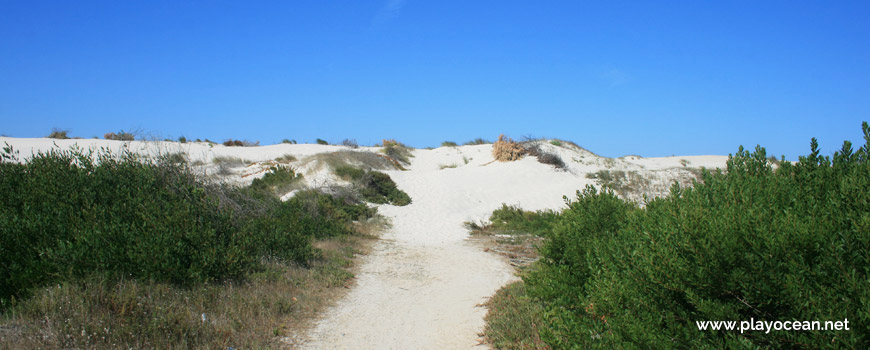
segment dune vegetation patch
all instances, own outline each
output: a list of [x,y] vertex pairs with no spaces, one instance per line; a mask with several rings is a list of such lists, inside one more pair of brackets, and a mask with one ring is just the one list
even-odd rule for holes
[[334,169],[335,174],[341,178],[351,182],[354,190],[357,191],[362,199],[369,202],[379,204],[390,204],[400,206],[411,204],[411,199],[409,195],[398,188],[396,184],[388,175],[381,172],[370,170],[365,170],[348,166],[342,166]]
[[298,160],[296,157],[291,154],[285,154],[283,155],[274,159],[274,160],[279,163],[283,163],[284,164],[294,162]]
[[410,164],[410,159],[413,155],[410,148],[399,142],[395,140],[389,139],[391,140],[382,140],[382,151],[385,155],[399,163],[400,163],[399,167]]
[[257,178],[253,180],[250,186],[253,189],[268,192],[275,195],[279,195],[289,192],[302,178],[302,174],[296,173],[292,167],[284,165],[271,166],[268,171],[260,178]]
[[[862,124],[865,144],[856,151],[848,141],[832,156],[820,156],[816,139],[812,140],[809,155],[799,157],[799,162],[782,162],[775,169],[761,146],[750,152],[741,148],[728,159],[726,171],[703,172],[693,187],[672,186],[670,196],[650,199],[643,207],[617,196],[611,185],[600,190],[588,185],[544,226],[526,218],[537,214],[502,207],[498,211],[512,226],[549,229],[528,231],[541,235],[540,259],[522,273],[524,293],[514,284],[496,294],[501,299],[511,296],[525,312],[489,312],[487,338],[498,348],[523,348],[522,339],[537,339],[530,335],[512,338],[499,335],[493,329],[515,324],[508,329],[536,328],[539,339],[550,348],[671,348],[685,346],[696,348],[866,348],[870,345],[868,328],[859,326],[870,322],[870,313],[862,306],[870,303],[870,234],[870,135],[870,125]],[[710,320],[746,321],[750,319],[772,321],[848,321],[852,328],[847,331],[700,331],[696,322]],[[631,173],[597,172],[595,178],[609,183],[631,178]]]
[[399,165],[391,159],[384,155],[371,152],[342,150],[342,151],[315,154],[304,158],[300,162],[300,166],[307,166],[319,171],[325,167],[332,169],[344,166],[349,166],[368,169],[381,170],[400,170]]
[[519,160],[521,158],[526,154],[525,148],[519,143],[509,138],[502,134],[498,138],[498,139],[493,145],[492,154],[495,159],[502,162]]
[[333,289],[340,289],[352,275],[345,270],[354,254],[362,249],[364,235],[377,210],[362,203],[308,190],[283,203],[274,194],[274,187],[299,179],[292,169],[275,169],[251,186],[239,187],[203,182],[184,164],[166,160],[173,157],[144,158],[128,152],[118,154],[52,150],[21,161],[9,146],[0,158],[0,189],[11,197],[0,203],[0,267],[0,330],[4,348],[177,348],[275,347],[276,339],[322,306]]

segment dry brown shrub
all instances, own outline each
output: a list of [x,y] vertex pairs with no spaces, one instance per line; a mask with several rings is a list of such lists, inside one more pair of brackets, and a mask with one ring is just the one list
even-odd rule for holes
[[514,161],[520,159],[525,153],[525,149],[518,143],[507,137],[502,134],[493,145],[493,155],[496,160],[501,161]]
[[383,139],[382,142],[383,147],[400,146],[401,144],[397,141],[394,139]]

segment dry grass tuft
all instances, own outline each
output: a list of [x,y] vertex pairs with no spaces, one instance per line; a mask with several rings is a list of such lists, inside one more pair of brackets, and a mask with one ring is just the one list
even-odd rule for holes
[[522,158],[526,151],[520,144],[502,134],[493,145],[493,150],[492,152],[495,159],[499,161],[514,161]]
[[361,152],[344,150],[340,151],[327,153],[320,153],[304,158],[301,162],[300,166],[307,166],[312,163],[312,169],[318,170],[326,166],[333,169],[348,165],[364,169],[385,170],[391,170],[402,169],[397,162],[383,155],[370,152]]
[[414,155],[410,152],[410,148],[403,144],[393,139],[384,139],[382,142],[383,149],[381,151],[392,161],[397,164],[397,168],[401,168],[403,170],[402,164],[406,165],[410,165],[410,158]]

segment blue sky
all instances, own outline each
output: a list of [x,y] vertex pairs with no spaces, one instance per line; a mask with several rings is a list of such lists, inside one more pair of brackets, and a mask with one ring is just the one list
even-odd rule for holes
[[478,137],[493,139],[501,132],[516,138],[530,136],[568,139],[606,157],[626,155],[659,156],[733,153],[739,145],[767,147],[767,152],[793,159],[808,152],[810,137],[819,137],[823,152],[830,154],[846,140],[863,143],[859,124],[870,117],[870,2],[814,1],[647,1],[505,1],[493,2],[404,0],[352,1],[4,1],[0,1],[0,133],[16,137],[42,137],[55,126],[82,137],[102,136],[105,132],[136,129],[161,138],[249,139],[274,144],[285,138],[308,142],[320,137],[335,143],[349,137],[367,145],[391,137],[417,147],[436,146],[445,140],[463,142]]

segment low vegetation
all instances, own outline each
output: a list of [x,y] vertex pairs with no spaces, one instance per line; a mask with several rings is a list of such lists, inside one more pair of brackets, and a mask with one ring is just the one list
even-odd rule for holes
[[477,138],[470,141],[465,142],[463,145],[478,145],[491,144],[494,142],[481,138]]
[[68,136],[69,130],[66,130],[57,128],[53,128],[51,132],[47,137],[49,138],[58,139],[69,139],[70,137]]
[[513,282],[502,288],[493,296],[489,300],[486,304],[488,312],[485,318],[486,324],[484,334],[486,341],[496,349],[517,350],[550,349],[540,338],[539,333],[543,325],[544,317],[542,307],[529,296],[522,281]]
[[516,142],[502,134],[493,145],[492,153],[494,158],[499,161],[505,162],[506,161],[514,161],[520,159],[526,154],[526,150],[520,143]]
[[252,142],[247,140],[238,140],[231,139],[224,141],[222,144],[227,147],[250,147],[259,146],[259,141]]
[[299,166],[308,165],[313,162],[316,169],[326,166],[332,169],[344,166],[350,166],[360,168],[379,170],[404,170],[398,162],[382,154],[370,152],[361,152],[346,150],[341,151],[315,154],[302,159]]
[[271,194],[272,187],[297,179],[291,169],[275,169],[253,185],[241,188],[205,184],[184,165],[159,157],[149,160],[132,154],[86,153],[79,151],[49,151],[21,162],[8,145],[0,158],[0,189],[10,197],[0,203],[0,302],[3,348],[181,348],[274,347],[277,337],[323,304],[324,288],[343,285],[350,276],[344,269],[358,247],[359,233],[375,214],[375,209],[315,191],[303,191],[284,203]]
[[319,138],[317,139],[316,140],[316,144],[323,145],[329,145],[329,143],[325,140]]
[[544,150],[538,143],[533,141],[524,145],[525,153],[532,156],[536,157],[539,163],[550,165],[554,166],[557,169],[565,169],[566,165],[560,156],[554,153]]
[[553,224],[558,214],[554,211],[546,210],[532,212],[523,210],[516,206],[510,206],[503,203],[502,207],[493,211],[488,221],[480,222],[466,222],[465,227],[469,229],[472,236],[483,243],[488,251],[501,255],[509,260],[514,267],[525,268],[537,260],[539,255],[537,248],[545,234],[552,229]]
[[379,204],[390,204],[400,206],[411,204],[411,199],[409,195],[398,188],[394,181],[388,175],[381,172],[370,170],[365,170],[348,166],[341,166],[334,169],[335,174],[341,178],[351,182],[354,188],[359,194],[362,199],[369,202]]
[[356,140],[354,139],[344,139],[341,143],[341,145],[355,149],[359,147],[359,146]]
[[[862,124],[866,144],[856,151],[848,141],[831,157],[820,156],[815,138],[811,142],[811,153],[794,163],[782,162],[775,170],[761,146],[750,152],[741,148],[728,160],[726,172],[703,172],[701,181],[688,188],[675,185],[669,197],[651,199],[643,208],[618,197],[610,187],[600,191],[590,186],[566,202],[567,207],[551,221],[551,230],[538,231],[545,239],[540,258],[523,276],[525,297],[515,285],[498,293],[502,297],[513,294],[521,312],[490,313],[487,337],[494,343],[513,337],[497,335],[496,325],[509,324],[512,330],[537,328],[540,339],[550,348],[870,348],[870,334],[864,324],[870,323],[870,314],[865,307],[870,301],[870,214],[870,126]],[[699,331],[695,321],[716,320],[750,321],[849,321],[850,331]],[[526,212],[507,214],[522,227]],[[519,339],[498,348],[521,348]]]
[[261,178],[257,178],[253,180],[250,186],[253,189],[266,192],[275,195],[281,195],[288,192],[290,189],[302,179],[302,174],[296,173],[293,167],[280,165],[270,167],[268,171]]
[[104,134],[104,139],[108,140],[125,141],[131,141],[135,140],[135,135],[131,132],[127,132],[123,130],[117,132],[111,132]]
[[457,143],[452,141],[445,141],[441,143],[441,147],[456,147],[457,145]]
[[387,156],[396,161],[402,165],[410,165],[410,158],[414,156],[410,153],[410,148],[399,142],[395,140],[382,140],[382,152]]
[[274,159],[276,162],[283,163],[289,163],[297,161],[297,158],[291,154],[286,154],[281,156]]
[[544,236],[553,228],[554,222],[559,213],[550,210],[532,211],[527,211],[523,210],[517,206],[502,204],[502,207],[494,210],[489,219],[488,223],[484,223],[480,224],[472,222],[466,223],[466,227],[472,230],[472,233],[481,234],[528,234],[540,236]]
[[595,179],[603,186],[612,190],[624,198],[628,198],[630,194],[639,193],[650,184],[650,180],[640,174],[636,171],[606,170],[599,170],[598,172],[586,174],[586,178]]

